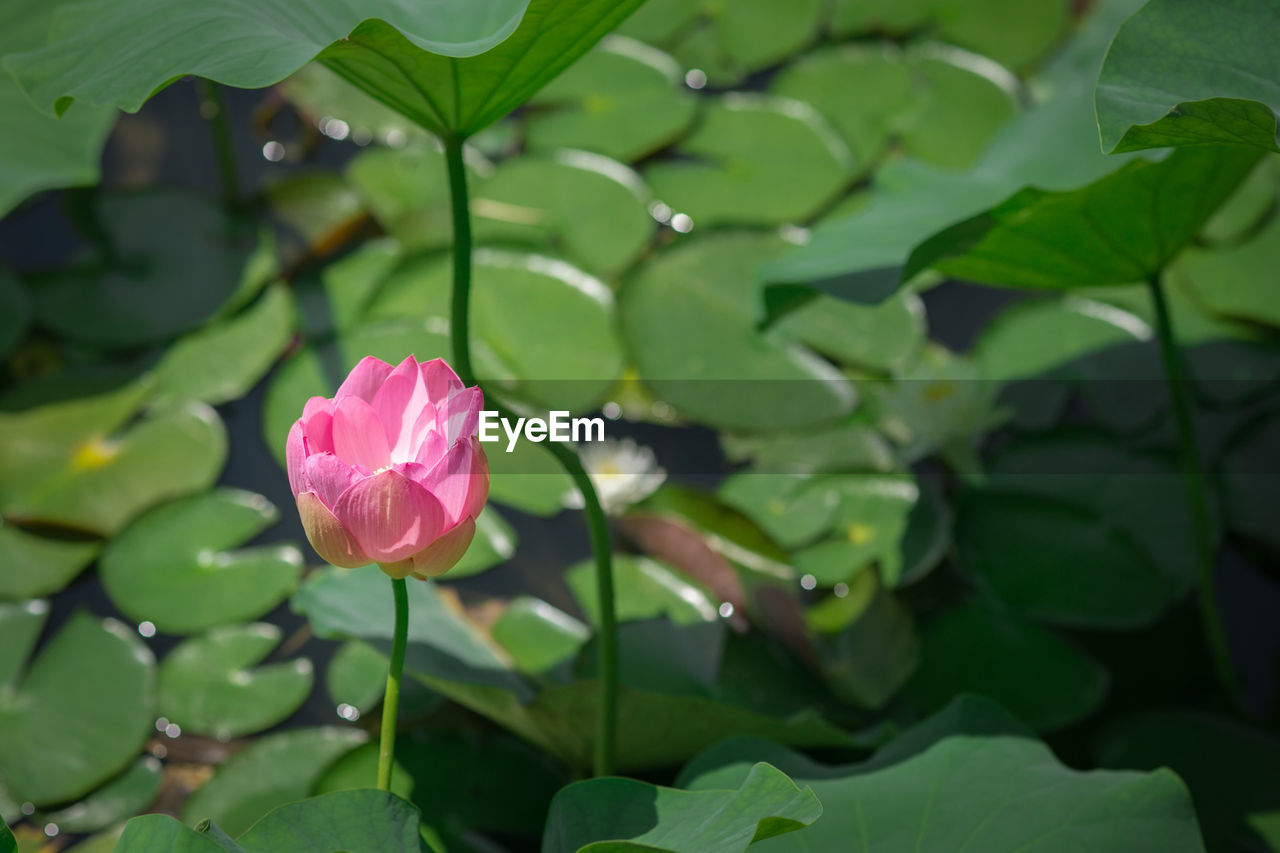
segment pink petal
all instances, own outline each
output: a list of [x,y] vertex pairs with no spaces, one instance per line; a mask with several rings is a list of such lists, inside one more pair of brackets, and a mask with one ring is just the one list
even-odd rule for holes
[[414,458],[415,462],[428,468],[434,467],[444,456],[449,447],[443,433],[439,428],[427,432],[418,446]]
[[393,370],[376,394],[372,404],[385,428],[393,459],[397,461],[407,461],[411,456],[411,447],[414,427],[424,406],[429,404],[428,393],[415,359],[411,355]]
[[438,358],[420,364],[420,372],[430,399],[434,402],[444,400],[464,388],[463,383],[444,359]]
[[308,539],[319,556],[327,562],[343,568],[355,568],[369,564],[373,561],[364,553],[356,541],[314,492],[303,492],[297,499],[298,510]]
[[291,490],[296,500],[300,493],[309,490],[304,471],[304,465],[306,458],[305,441],[303,435],[303,423],[301,419],[294,423],[289,432],[286,445],[286,467]]
[[341,460],[352,465],[361,465],[373,471],[390,465],[390,453],[385,431],[374,409],[360,397],[348,396],[338,400],[333,420],[333,432],[334,452]]
[[334,509],[334,514],[353,535],[366,553],[379,563],[393,563],[403,560],[424,549],[434,541],[446,526],[445,512],[439,501],[421,486],[392,469],[356,482],[341,495]]
[[460,438],[473,435],[477,432],[479,415],[483,402],[483,395],[479,388],[466,388],[454,394],[444,406],[436,405],[441,418],[445,423],[444,433],[447,442],[450,447]]
[[447,512],[449,523],[456,523],[467,517],[474,517],[482,509],[488,493],[489,477],[487,461],[477,441],[473,439],[457,442],[446,455],[431,468],[411,463],[404,466],[404,473],[433,494],[440,502]]
[[413,558],[413,575],[421,579],[440,576],[453,567],[465,554],[473,539],[476,528],[474,519],[468,517],[439,538],[429,547]]
[[338,389],[334,397],[335,403],[347,396],[354,396],[367,402],[371,402],[377,390],[392,370],[390,365],[372,356],[365,356],[352,370]]
[[309,452],[333,452],[332,426],[333,412],[333,401],[319,396],[310,398],[304,407],[302,419],[304,435],[307,439]]
[[[418,461],[419,455],[432,432],[438,429],[436,407],[429,402],[425,402],[418,413],[412,428],[407,434],[402,435],[393,452],[393,458],[398,462]],[[434,461],[446,447],[442,433],[437,439],[438,455],[430,458]]]
[[333,454],[324,453],[310,455],[305,461],[304,473],[310,488],[328,508],[334,507],[342,493],[358,480],[367,475],[367,471],[362,471],[344,462]]

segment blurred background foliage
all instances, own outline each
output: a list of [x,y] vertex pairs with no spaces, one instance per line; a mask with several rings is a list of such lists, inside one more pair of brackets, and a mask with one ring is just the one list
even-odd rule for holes
[[[468,148],[476,238],[473,329],[476,369],[514,403],[609,415],[608,431],[652,446],[669,482],[615,517],[623,676],[618,769],[657,781],[691,787],[738,788],[756,759],[815,784],[831,817],[765,845],[825,847],[852,832],[841,813],[861,803],[901,830],[876,799],[906,764],[841,773],[840,766],[887,742],[927,777],[931,752],[912,758],[911,725],[949,707],[959,732],[1019,734],[984,752],[984,776],[1025,792],[1038,771],[1080,786],[1069,768],[1174,769],[1190,788],[1209,849],[1280,849],[1276,481],[1280,314],[1272,290],[1280,263],[1280,159],[1235,160],[1240,182],[1151,269],[1094,265],[1086,250],[1031,295],[955,281],[990,277],[962,246],[934,245],[924,272],[871,300],[844,273],[896,270],[923,236],[997,205],[1023,186],[1072,191],[1120,167],[1099,151],[1092,95],[1104,49],[1135,2],[1046,0],[650,0],[602,42]],[[431,135],[316,63],[261,92],[181,82],[132,115],[76,104],[61,124],[36,114],[9,76],[0,74],[0,352],[4,359],[0,412],[0,816],[18,827],[20,849],[110,850],[125,818],[153,809],[216,822],[234,836],[276,804],[368,783],[377,755],[369,737],[385,674],[390,595],[380,574],[317,567],[294,518],[282,465],[285,434],[309,395],[326,394],[360,357],[448,356],[450,222],[443,154]],[[590,763],[594,590],[572,486],[541,447],[522,443],[513,454],[490,450],[494,496],[465,561],[439,584],[415,584],[398,786],[450,850],[530,849],[542,832],[552,794]],[[1217,685],[1198,623],[1194,548],[1144,276],[1161,268],[1192,377],[1208,467],[1223,612],[1242,690],[1232,697]],[[767,282],[817,282],[823,294],[772,317]],[[1160,187],[1171,159],[1129,154],[1135,182]],[[1160,774],[1122,779],[1154,798],[1177,795],[1176,781]],[[18,25],[0,28],[0,55],[24,43]],[[1082,787],[1071,803],[1087,815],[1101,789]],[[1111,209],[1131,219],[1158,197]]]

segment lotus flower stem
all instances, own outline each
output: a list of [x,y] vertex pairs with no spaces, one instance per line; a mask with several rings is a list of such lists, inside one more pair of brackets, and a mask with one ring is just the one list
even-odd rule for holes
[[[612,566],[612,548],[607,520],[592,481],[577,455],[568,445],[553,442],[546,445],[582,494],[596,569],[599,614],[598,661],[600,696],[593,764],[594,776],[606,776],[612,773],[615,754],[618,680],[616,607]],[[472,239],[466,174],[462,138],[449,138],[445,143],[451,202],[453,230],[453,282],[451,312],[451,332],[453,363],[463,383],[483,387],[475,375],[470,357],[469,334],[469,314],[472,254]],[[504,417],[512,416],[493,398],[486,394],[486,404]]]
[[1199,451],[1190,392],[1161,278],[1157,273],[1148,282],[1155,311],[1158,336],[1178,435],[1182,469],[1192,523],[1200,575],[1198,595],[1204,630],[1218,678],[1232,697],[1236,696],[1237,680],[1220,612],[1215,582],[1215,554],[1203,466]]
[[398,703],[406,646],[408,622],[408,602],[405,578],[391,580],[395,602],[395,618],[392,650],[382,711],[377,788],[390,792],[393,767],[397,723]]

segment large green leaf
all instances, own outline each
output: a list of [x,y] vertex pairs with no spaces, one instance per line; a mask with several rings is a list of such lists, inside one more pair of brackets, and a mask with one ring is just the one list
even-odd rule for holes
[[130,423],[150,385],[139,381],[109,392],[36,407],[16,413],[0,415],[0,510],[10,517],[26,521],[55,524],[108,535],[119,530],[138,513],[163,500],[206,489],[218,477],[227,453],[225,429],[214,410],[194,401],[150,412]]
[[563,789],[553,801],[541,848],[544,853],[622,853],[626,851],[667,851],[671,853],[738,853],[758,841],[792,832],[815,822],[824,810],[811,789],[798,787],[780,771],[764,763],[754,766],[737,789],[685,791],[628,779],[612,778],[583,781]]
[[419,853],[428,849],[420,836],[419,815],[410,804],[388,792],[372,790],[352,790],[325,794],[301,801],[281,804],[233,841],[219,822],[201,824],[198,829],[191,829],[167,815],[146,815],[130,821],[116,849],[120,853],[163,850],[172,853],[314,853],[319,850],[340,850],[344,853]]
[[1032,738],[999,708],[982,699],[966,698],[904,733],[863,764],[837,766],[819,764],[802,755],[759,741],[731,740],[697,758],[680,776],[692,790],[721,789],[748,779],[754,761],[770,761],[802,784],[809,784],[823,803],[823,816],[806,829],[758,844],[756,851],[852,850],[939,853],[968,849],[994,853],[1035,850],[1041,853],[1075,853],[1085,850],[1107,853],[1199,853],[1204,849],[1187,789],[1168,769],[1147,773],[1101,771],[1081,772],[1061,764],[1048,747]]
[[[647,264],[625,285],[621,296],[623,329],[630,354],[644,383],[684,416],[719,427],[747,429],[795,427],[831,421],[852,407],[853,387],[829,365],[776,330],[759,331],[755,269],[761,261],[775,256],[784,244],[772,235],[742,232],[711,235],[678,245]],[[742,393],[749,380],[752,393]]]
[[166,656],[160,667],[158,686],[158,712],[185,731],[226,740],[266,729],[288,718],[309,696],[313,682],[313,669],[310,660],[302,658],[252,669],[279,644],[282,634],[278,627],[268,624],[225,626],[184,642]]
[[239,835],[273,808],[308,796],[322,773],[337,759],[366,740],[368,735],[358,728],[319,728],[296,729],[260,738],[233,755],[210,780],[188,799],[182,809],[182,817],[189,823],[210,819],[231,835]]
[[15,795],[38,806],[62,803],[85,794],[122,771],[137,756],[152,724],[153,656],[135,635],[114,619],[101,621],[84,613],[76,613],[24,672],[24,662],[49,611],[44,602],[32,602],[0,606],[0,724],[0,774]]
[[906,280],[930,266],[950,276],[986,283],[1033,288],[1065,289],[1140,281],[1158,274],[1196,234],[1253,168],[1260,154],[1250,149],[1217,146],[1179,149],[1158,162],[1133,162],[1079,190],[1056,192],[1027,188],[989,210],[935,234],[913,250],[902,275]]
[[[457,58],[481,53],[501,42],[517,28],[529,0],[439,0],[415,5],[383,0],[360,4],[333,0],[303,9],[283,1],[264,2],[247,9],[233,1],[173,4],[162,0],[134,0],[111,5],[77,4],[56,17],[49,46],[7,61],[39,106],[64,108],[70,99],[113,104],[134,112],[156,91],[184,75],[194,74],[239,88],[259,88],[276,83],[339,41],[352,42],[385,62],[419,59],[429,52]],[[135,62],[137,56],[147,56],[147,63]]]
[[103,553],[100,568],[103,584],[114,603],[132,619],[152,622],[158,630],[173,633],[194,633],[210,627],[262,616],[293,591],[303,568],[302,553],[292,544],[241,548],[237,547],[277,521],[278,510],[260,495],[232,489],[221,489],[161,506],[144,515],[110,543]]
[[531,99],[524,130],[527,143],[534,150],[565,148],[588,150],[629,163],[659,150],[680,137],[694,121],[698,99],[683,86],[681,66],[667,54],[625,37],[610,36]]
[[925,711],[941,708],[963,693],[981,693],[999,702],[1026,724],[1040,731],[1056,730],[1089,714],[1101,704],[1107,691],[1107,673],[1068,642],[1018,617],[999,604],[977,600],[943,612],[923,624],[921,664],[906,691],[907,698]]
[[1127,151],[1176,145],[1231,144],[1280,151],[1280,62],[1271,39],[1280,26],[1280,3],[1275,0],[1151,0],[1118,30],[1098,79],[1096,102],[1102,145],[1106,151]]
[[[100,151],[117,115],[115,109],[78,105],[59,119],[35,108],[18,83],[5,69],[0,70],[0,218],[30,194],[41,190],[93,183],[98,179]],[[6,4],[0,12],[0,58],[13,53],[38,49],[46,44],[51,20],[62,4],[48,0],[25,0]]]
[[844,143],[812,107],[794,100],[736,93],[725,96],[710,104],[696,130],[675,149],[690,160],[656,162],[643,173],[658,197],[669,206],[692,217],[695,228],[725,224],[765,225],[806,221],[839,193],[852,174],[853,160]]
[[1214,850],[1275,850],[1280,848],[1280,833],[1275,821],[1280,814],[1280,782],[1273,771],[1280,759],[1280,740],[1271,732],[1246,726],[1233,719],[1195,711],[1174,710],[1148,712],[1122,718],[1106,729],[1097,750],[1098,760],[1104,767],[1147,770],[1165,766],[1184,778],[1196,803],[1207,841]]

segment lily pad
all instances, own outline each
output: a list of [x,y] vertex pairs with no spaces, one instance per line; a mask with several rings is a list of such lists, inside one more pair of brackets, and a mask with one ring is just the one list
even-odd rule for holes
[[363,714],[375,707],[383,699],[389,658],[367,644],[356,639],[342,643],[334,654],[326,674],[326,689],[335,706],[347,704]]
[[[0,634],[5,637],[0,663],[6,699],[0,705],[0,769],[10,790],[18,797],[39,806],[59,804],[83,796],[124,770],[138,755],[152,726],[153,657],[136,635],[114,620],[99,620],[84,613],[76,613],[23,672],[24,662],[48,613],[47,604],[36,602],[0,605]],[[94,707],[94,714],[84,714],[85,707]]]
[[6,570],[0,581],[0,600],[24,600],[57,593],[79,575],[98,553],[100,546],[99,542],[55,539],[25,531],[13,525],[0,522],[0,551],[6,555]]
[[804,0],[781,7],[766,0],[732,0],[723,3],[699,2],[700,19],[698,24],[688,29],[670,49],[685,66],[702,69],[710,82],[717,86],[729,86],[737,83],[747,74],[775,64],[802,49],[816,37],[824,9],[820,0]]
[[1177,145],[1232,144],[1280,152],[1280,66],[1269,38],[1280,21],[1280,3],[1275,0],[1225,0],[1209,4],[1154,0],[1133,15],[1117,33],[1098,78],[1097,111],[1102,147],[1110,152]]
[[930,266],[948,275],[979,282],[1020,287],[1066,290],[1091,286],[1142,281],[1158,274],[1197,233],[1254,167],[1260,154],[1247,148],[1199,147],[1176,150],[1159,162],[1134,162],[1081,189],[1055,193],[1028,187],[993,208],[935,234],[913,250],[902,275],[906,280]]
[[[520,596],[511,601],[491,627],[491,636],[510,656],[516,668],[525,674],[538,675],[576,657],[590,635],[590,629],[575,618],[542,600],[528,596]],[[615,570],[618,564],[615,557]]]
[[158,711],[184,731],[225,740],[264,730],[286,719],[303,704],[310,693],[314,679],[311,661],[305,658],[253,668],[281,642],[281,630],[273,625],[260,623],[219,628],[184,642],[167,655],[160,666],[158,688]]
[[1277,308],[1271,275],[1280,263],[1280,217],[1274,217],[1269,225],[1243,244],[1209,249],[1193,248],[1184,253],[1179,264],[1179,275],[1184,276],[1194,297],[1213,314],[1232,319],[1274,327],[1280,326],[1280,312]]
[[[609,389],[622,372],[621,346],[614,327],[615,299],[607,285],[566,262],[547,257],[487,248],[474,253],[472,292],[472,337],[477,373],[490,389],[503,391],[539,406],[573,411],[590,410]],[[383,284],[364,314],[368,322],[426,316],[440,319],[429,327],[447,329],[451,291],[451,265],[443,259],[425,259],[419,264],[400,270]],[[560,334],[559,329],[574,328],[572,338]]]
[[319,727],[297,729],[260,738],[234,754],[211,779],[188,799],[182,809],[183,820],[190,824],[210,819],[229,834],[238,836],[275,807],[307,797],[323,772],[336,760],[365,741],[368,736],[362,729]]
[[582,849],[593,851],[667,851],[671,853],[738,853],[754,843],[800,829],[815,822],[824,810],[811,788],[801,788],[774,767],[763,763],[753,766],[738,789],[683,791],[629,779],[611,778],[582,781],[564,788],[553,800],[542,845],[543,853],[573,853]]
[[907,699],[925,711],[941,708],[963,693],[979,693],[999,702],[1027,725],[1039,731],[1057,730],[1090,714],[1101,705],[1107,690],[1108,675],[1101,667],[1064,640],[1016,616],[1001,605],[978,600],[941,613],[921,626],[921,665],[906,689]]
[[162,399],[194,399],[217,404],[240,398],[267,372],[287,346],[293,334],[294,308],[290,291],[281,283],[269,288],[257,303],[235,317],[219,321],[180,340],[163,357],[156,369],[158,395]]
[[960,502],[956,526],[957,562],[1014,609],[1039,620],[1081,628],[1139,627],[1150,624],[1173,602],[1175,589],[1169,577],[1143,552],[1129,530],[1108,521],[1095,506],[1074,504],[1023,493],[1001,494],[993,489],[969,494]]
[[722,789],[749,778],[754,762],[770,761],[800,783],[809,785],[824,804],[823,816],[805,829],[759,844],[760,851],[856,850],[916,850],[931,853],[956,850],[957,840],[967,839],[978,849],[1000,853],[1031,849],[1054,853],[1072,853],[1077,850],[1202,852],[1194,807],[1183,784],[1172,772],[1162,769],[1151,773],[1083,772],[1064,766],[1046,745],[1034,739],[1001,709],[981,698],[965,697],[935,716],[911,728],[861,764],[837,766],[816,763],[805,756],[759,740],[730,740],[699,757],[681,773],[681,781],[693,790]]
[[119,775],[76,804],[40,815],[39,822],[56,826],[60,832],[85,834],[99,831],[123,821],[147,808],[161,790],[162,765],[154,756],[144,756]]
[[[687,625],[716,620],[717,607],[704,590],[655,560],[649,558],[615,555],[613,561],[617,618],[621,621],[667,618],[677,625]],[[597,625],[599,612],[594,561],[584,561],[566,570],[566,579],[571,591],[591,624]]]
[[120,610],[136,621],[150,621],[162,632],[184,634],[260,616],[271,610],[294,590],[303,569],[302,553],[293,545],[238,547],[276,522],[279,513],[262,495],[226,488],[159,506],[136,521],[105,548],[100,564],[101,578],[109,596]]
[[475,186],[470,202],[476,240],[482,243],[551,247],[595,274],[608,275],[620,272],[631,265],[648,244],[657,225],[647,210],[649,192],[637,174],[618,161],[584,151],[559,151],[546,158],[530,156],[515,158],[500,165],[491,177]]
[[[833,420],[853,407],[853,387],[826,363],[774,330],[758,331],[756,267],[763,261],[776,256],[784,244],[778,238],[745,232],[712,235],[681,244],[649,262],[625,285],[621,296],[623,332],[641,378],[652,391],[686,417],[721,428],[756,429],[810,426]],[[748,381],[753,393],[741,393]]]
[[255,263],[256,232],[233,221],[219,206],[191,194],[169,191],[151,191],[128,194],[105,194],[99,197],[92,215],[106,245],[73,268],[32,278],[30,290],[38,320],[46,327],[92,346],[126,348],[163,341],[199,326],[245,290],[266,284],[271,274]]
[[[436,145],[421,145],[400,150],[375,148],[363,152],[351,160],[346,169],[346,176],[378,223],[409,250],[447,248],[452,243],[452,224],[448,180],[444,152]],[[478,181],[477,162],[467,162],[469,182]],[[345,262],[339,260],[330,270],[337,268]],[[490,167],[481,160],[486,174]]]
[[692,217],[694,227],[725,225],[766,225],[807,222],[841,192],[853,174],[853,160],[845,144],[811,106],[795,100],[737,93],[723,96],[709,104],[700,125],[675,150],[687,159],[655,163],[643,172],[657,197],[674,209]]
[[692,124],[697,111],[697,98],[684,87],[681,67],[671,56],[644,44],[621,36],[610,36],[528,101],[525,128],[526,143],[534,151],[568,148],[595,152],[625,162],[633,162],[661,149],[680,138]]
[[922,350],[926,337],[926,318],[923,304],[916,294],[902,291],[875,305],[858,304],[823,295],[788,314],[775,324],[779,333],[842,363],[868,370],[894,372],[906,367]]
[[770,92],[806,102],[818,109],[845,141],[860,168],[870,167],[894,141],[904,154],[941,167],[962,168],[972,164],[995,132],[1016,112],[1015,79],[993,63],[977,61],[970,54],[933,44],[903,51],[891,45],[853,45],[822,49],[785,68],[771,83]]
[[4,472],[5,487],[0,487],[0,507],[11,519],[60,525],[106,535],[119,530],[140,512],[162,500],[203,490],[213,483],[221,469],[227,453],[225,429],[214,410],[195,400],[145,414],[137,423],[126,425],[148,390],[144,381],[101,395],[42,406],[0,418],[0,444],[12,451],[0,454],[0,471]]

